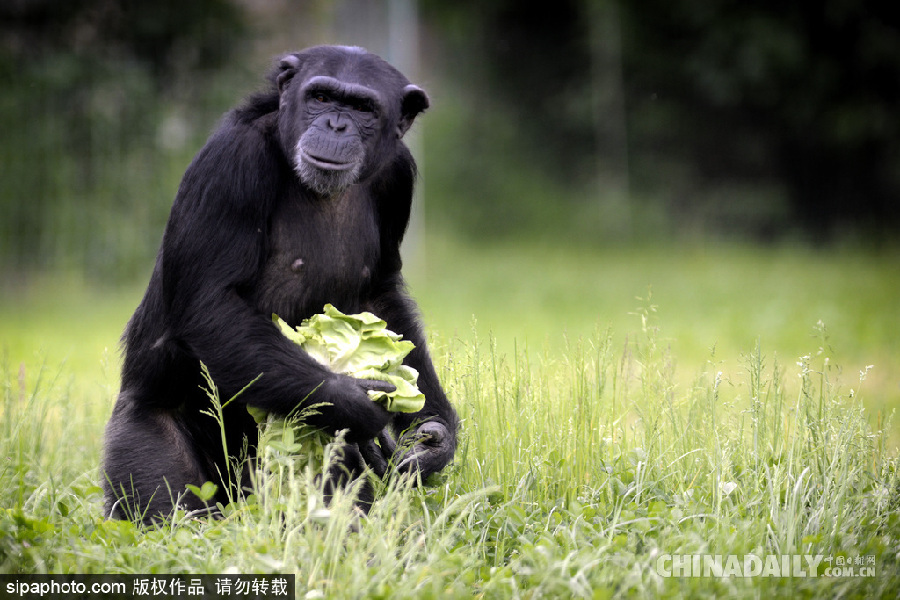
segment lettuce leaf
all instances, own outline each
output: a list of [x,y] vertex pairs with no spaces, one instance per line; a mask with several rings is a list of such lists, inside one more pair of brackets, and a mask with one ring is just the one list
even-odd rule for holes
[[370,398],[392,412],[418,412],[424,406],[425,398],[416,386],[418,374],[415,369],[403,364],[403,360],[414,348],[414,344],[387,328],[386,322],[369,312],[349,315],[343,313],[328,303],[321,312],[304,321],[295,329],[273,314],[273,320],[285,336],[301,346],[311,357],[334,372],[348,375],[358,378],[388,381],[397,388],[391,393],[369,391]]

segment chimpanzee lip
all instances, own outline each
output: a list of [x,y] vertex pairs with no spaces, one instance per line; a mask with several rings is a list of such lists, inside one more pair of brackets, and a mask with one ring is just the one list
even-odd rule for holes
[[341,162],[333,160],[312,155],[306,152],[301,150],[303,160],[320,169],[332,171],[342,171],[352,169],[355,163],[353,162]]

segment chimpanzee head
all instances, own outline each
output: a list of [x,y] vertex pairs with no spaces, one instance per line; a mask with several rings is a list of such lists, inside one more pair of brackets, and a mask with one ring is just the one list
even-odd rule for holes
[[401,140],[417,115],[429,106],[429,99],[423,90],[409,82],[400,72],[378,57],[360,48],[349,47],[319,46],[282,57],[275,74],[279,95],[278,127],[282,145],[302,183],[321,197],[334,197],[351,185],[371,177],[393,161],[402,144]]

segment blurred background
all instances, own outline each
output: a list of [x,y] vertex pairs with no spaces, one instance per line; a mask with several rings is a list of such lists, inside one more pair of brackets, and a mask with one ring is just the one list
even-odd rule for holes
[[103,281],[143,278],[156,250],[170,203],[184,168],[224,111],[258,87],[277,54],[322,42],[361,45],[385,57],[431,92],[434,108],[418,129],[417,151],[424,175],[422,197],[428,224],[455,235],[608,245],[713,237],[768,243],[794,239],[816,244],[853,241],[878,246],[896,234],[900,220],[900,20],[886,3],[850,1],[741,3],[719,0],[559,0],[551,6],[510,0],[434,1],[154,0],[7,0],[0,8],[0,214],[0,263],[7,280],[35,268],[77,269]]
[[407,247],[411,284],[436,332],[451,335],[468,331],[473,314],[506,344],[557,339],[610,323],[621,330],[637,305],[648,312],[657,300],[677,351],[694,367],[719,350],[749,351],[758,339],[786,354],[786,362],[823,342],[809,340],[819,319],[826,321],[846,353],[849,371],[877,363],[879,403],[900,404],[898,229],[900,222],[900,20],[888,2],[840,0],[812,2],[697,0],[557,0],[550,5],[506,0],[289,1],[285,0],[5,0],[0,7],[0,336],[14,357],[38,347],[96,362],[93,345],[110,350],[145,286],[180,177],[224,111],[258,88],[278,54],[320,43],[360,45],[386,58],[429,92],[433,108],[417,122],[411,143],[422,170],[418,202]]

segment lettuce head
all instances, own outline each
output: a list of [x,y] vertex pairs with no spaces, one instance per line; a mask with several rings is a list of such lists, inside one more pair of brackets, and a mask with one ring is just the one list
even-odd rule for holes
[[323,312],[303,321],[298,327],[293,328],[274,314],[273,320],[285,336],[301,346],[311,357],[334,372],[349,375],[357,378],[380,380],[393,384],[396,388],[395,392],[388,393],[369,390],[368,394],[373,401],[381,403],[388,411],[401,412],[417,412],[424,406],[425,398],[416,386],[418,374],[415,369],[403,364],[403,359],[414,349],[414,344],[388,329],[386,322],[369,312],[347,315],[327,303]]

